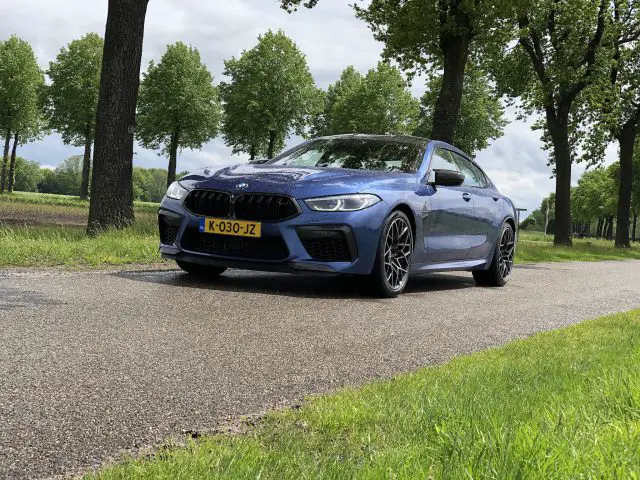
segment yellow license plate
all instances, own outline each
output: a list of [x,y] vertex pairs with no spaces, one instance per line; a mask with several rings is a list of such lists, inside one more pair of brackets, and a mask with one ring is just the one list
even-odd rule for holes
[[227,235],[249,237],[261,237],[261,223],[259,222],[241,221],[207,217],[200,219],[200,223],[199,228],[200,232],[207,233]]

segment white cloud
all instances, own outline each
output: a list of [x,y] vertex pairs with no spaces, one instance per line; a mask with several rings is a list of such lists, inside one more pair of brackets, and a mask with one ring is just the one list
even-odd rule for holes
[[[143,69],[151,59],[159,60],[167,44],[180,40],[193,45],[199,49],[203,59],[219,82],[224,68],[223,61],[254,45],[258,34],[281,28],[294,40],[306,55],[311,70],[318,85],[324,88],[337,79],[342,69],[351,64],[363,73],[376,65],[382,50],[381,44],[375,41],[366,25],[355,17],[352,10],[344,0],[322,0],[314,10],[300,9],[296,14],[289,14],[280,9],[278,0],[226,0],[221,2],[194,0],[150,0],[148,9],[143,57]],[[88,32],[103,33],[106,20],[107,0],[2,0],[0,7],[4,36],[15,34],[30,42],[42,67],[46,68],[62,46]],[[511,121],[503,136],[478,155],[478,160],[501,190],[512,197],[517,205],[531,210],[537,207],[541,199],[554,189],[554,181],[549,178],[551,170],[546,166],[547,154],[541,148],[537,132],[531,132],[530,123],[517,122],[510,113]],[[217,138],[198,151],[183,150],[178,162],[178,170],[191,170],[207,165],[224,164],[230,161],[240,161],[247,157],[233,157],[221,138]],[[21,155],[47,165],[55,165],[70,155],[81,154],[83,149],[64,145],[57,134],[53,134],[21,148]],[[154,152],[136,146],[135,164],[145,166],[166,166],[166,161]],[[413,95],[420,96],[424,90],[424,79],[416,78],[412,86]],[[574,181],[584,169],[578,164],[574,169]],[[610,162],[615,154],[615,149],[609,149],[607,157]],[[288,144],[298,141],[293,137]]]

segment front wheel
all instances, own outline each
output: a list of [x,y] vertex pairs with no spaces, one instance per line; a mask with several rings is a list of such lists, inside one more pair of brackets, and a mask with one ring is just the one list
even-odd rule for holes
[[208,276],[217,276],[223,273],[227,269],[224,267],[220,267],[200,264],[178,260],[175,260],[179,268],[188,273],[195,276],[207,277]]
[[377,292],[384,297],[394,297],[402,293],[408,283],[413,247],[413,234],[408,217],[402,211],[395,211],[386,219],[382,229],[375,262],[371,275],[371,279]]
[[491,265],[488,270],[481,270],[473,271],[473,276],[477,284],[485,286],[503,286],[507,283],[513,268],[515,248],[515,233],[511,225],[505,222],[502,227],[494,253]]

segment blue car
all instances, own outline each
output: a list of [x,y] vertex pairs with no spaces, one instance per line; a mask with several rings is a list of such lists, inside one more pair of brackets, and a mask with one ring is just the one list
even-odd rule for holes
[[310,140],[269,160],[216,169],[207,168],[191,173],[170,185],[159,209],[160,250],[163,257],[175,260],[181,269],[193,275],[218,275],[230,268],[298,273],[339,274],[367,277],[380,295],[393,298],[404,290],[410,275],[430,272],[458,270],[471,271],[477,284],[503,287],[511,274],[514,259],[517,219],[513,203],[499,192],[481,168],[463,152],[446,143],[407,136],[357,135],[338,135]]

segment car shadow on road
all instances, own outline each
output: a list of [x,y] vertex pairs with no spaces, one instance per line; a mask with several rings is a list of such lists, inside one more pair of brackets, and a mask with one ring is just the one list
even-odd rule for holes
[[[242,292],[313,298],[376,298],[365,278],[342,276],[329,276],[295,275],[278,273],[229,270],[219,277],[203,278],[193,277],[179,270],[141,271],[136,270],[113,273],[118,276],[129,280],[159,284],[176,287],[193,288],[229,292]],[[474,283],[470,273],[458,274],[431,274],[412,277],[404,293],[418,293],[460,289],[473,287]]]

